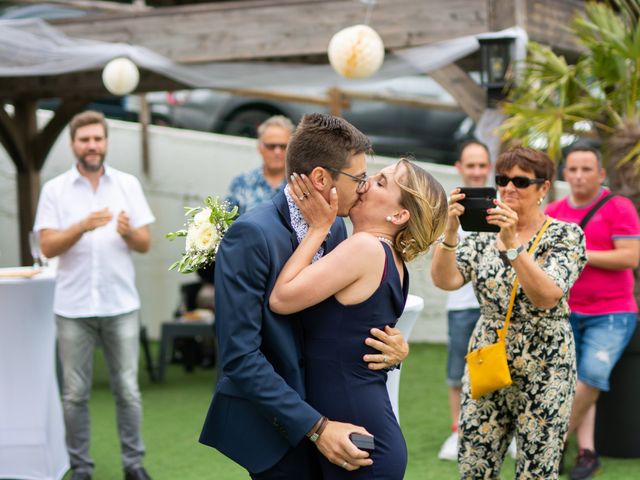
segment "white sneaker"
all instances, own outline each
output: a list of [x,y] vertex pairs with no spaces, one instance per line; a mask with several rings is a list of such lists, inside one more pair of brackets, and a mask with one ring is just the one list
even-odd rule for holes
[[438,458],[442,460],[457,461],[458,457],[458,433],[454,431],[447,439],[443,444],[438,454]]
[[508,447],[507,453],[514,459],[516,459],[517,455],[517,447],[515,438],[512,438],[512,439]]

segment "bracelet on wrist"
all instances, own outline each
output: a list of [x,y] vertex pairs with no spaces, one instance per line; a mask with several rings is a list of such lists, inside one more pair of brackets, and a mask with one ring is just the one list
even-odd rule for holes
[[322,422],[319,427],[317,432],[316,433],[316,442],[317,440],[323,432],[325,428],[329,421],[327,417],[323,417]]
[[452,245],[449,244],[443,241],[441,241],[440,245],[439,243],[440,248],[441,248],[446,251],[454,252],[456,251],[459,244],[459,240],[456,244]]
[[313,432],[307,435],[310,441],[314,443],[317,441],[325,427],[328,421],[328,418],[324,416],[323,415],[317,424],[318,425]]

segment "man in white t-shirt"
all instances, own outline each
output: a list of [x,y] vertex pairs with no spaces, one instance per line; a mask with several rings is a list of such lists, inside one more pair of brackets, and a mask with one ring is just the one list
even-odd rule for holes
[[[471,281],[458,290],[449,293],[446,306],[448,325],[448,343],[447,378],[450,412],[452,421],[451,434],[443,444],[438,455],[439,459],[456,461],[458,452],[458,421],[460,410],[460,396],[465,363],[465,356],[468,350],[468,345],[471,334],[480,314],[479,305],[472,287]],[[486,146],[478,141],[471,140],[463,144],[460,149],[459,159],[455,164],[465,187],[482,187],[486,184],[491,168],[490,154]],[[460,229],[459,236],[463,237],[468,233]]]
[[54,303],[58,333],[58,347],[63,375],[63,400],[67,445],[73,472],[70,480],[90,480],[94,465],[89,453],[90,435],[90,422],[88,406],[92,383],[93,354],[98,343],[102,346],[109,372],[111,389],[116,402],[117,422],[125,480],[146,480],[150,478],[142,465],[144,449],[140,431],[141,419],[141,397],[137,379],[140,326],[138,312],[140,306],[131,254],[131,250],[144,254],[150,247],[149,224],[155,220],[146,200],[139,182],[134,176],[103,165],[107,149],[107,125],[102,113],[87,111],[75,116],[70,123],[71,148],[78,162],[71,169],[46,183],[41,191],[34,228],[39,235],[42,252],[47,258],[59,257]]

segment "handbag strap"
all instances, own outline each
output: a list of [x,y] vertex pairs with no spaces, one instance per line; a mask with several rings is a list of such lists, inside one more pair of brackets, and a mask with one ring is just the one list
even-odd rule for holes
[[609,200],[615,196],[611,192],[600,199],[588,212],[583,218],[579,224],[579,225],[583,231],[587,224],[597,211]]
[[[515,301],[516,293],[518,285],[518,277],[516,276],[511,292],[511,294],[507,312],[505,320],[504,327],[497,330],[498,336],[501,340],[505,339],[507,330],[509,326],[512,313]],[[551,222],[551,218],[547,216],[545,222],[542,227],[539,231],[534,241],[528,251],[529,254],[533,254],[536,248],[544,233],[550,224]]]

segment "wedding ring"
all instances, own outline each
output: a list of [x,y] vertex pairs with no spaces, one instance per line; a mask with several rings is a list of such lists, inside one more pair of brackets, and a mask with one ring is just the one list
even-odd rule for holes
[[304,192],[303,195],[305,198],[309,196],[311,194],[308,192]]
[[388,363],[388,357],[385,355],[383,355],[383,363]]
[[501,216],[503,222],[506,221],[507,221],[507,217],[503,215],[502,214],[502,218]]
[[305,196],[299,196],[300,197],[298,197],[300,201],[301,199],[301,201],[305,199]]
[[343,469],[347,466],[348,462],[346,461],[344,461],[341,466],[342,469],[343,467]]

